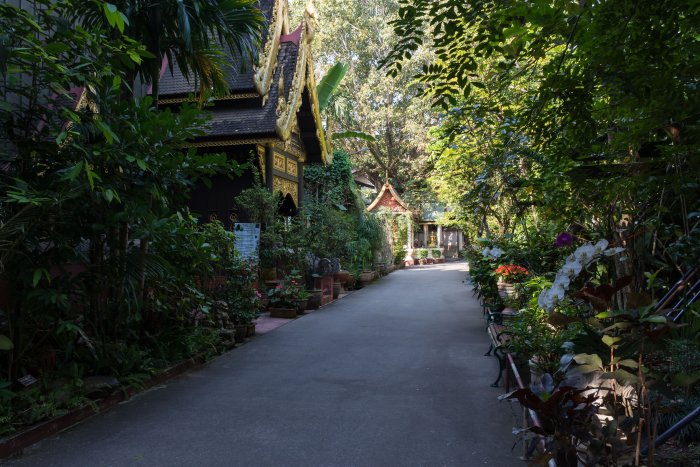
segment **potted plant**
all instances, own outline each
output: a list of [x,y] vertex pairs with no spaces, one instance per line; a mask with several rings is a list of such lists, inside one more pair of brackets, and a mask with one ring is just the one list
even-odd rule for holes
[[349,279],[350,275],[349,271],[341,269],[341,270],[334,274],[334,282],[339,282],[342,284],[346,284]]
[[432,257],[433,257],[436,263],[444,263],[444,259],[442,256],[442,251],[439,249],[433,249],[431,253],[432,253]]
[[297,301],[297,309],[298,313],[303,314],[307,308],[310,296],[309,292],[302,288],[299,291]]
[[415,252],[416,256],[419,261],[419,264],[423,265],[427,264],[428,250],[425,248],[419,248],[415,250]]
[[524,359],[528,359],[531,375],[531,381],[537,381],[543,374],[549,374],[557,378],[562,377],[556,372],[559,368],[561,356],[566,352],[564,344],[574,338],[580,328],[577,323],[573,323],[563,328],[556,328],[549,323],[547,313],[536,307],[529,307],[521,310],[516,317],[511,318],[503,323],[508,327],[511,336],[506,345],[508,351],[519,355]]
[[334,300],[338,299],[339,296],[342,290],[342,283],[340,282],[335,282],[334,280],[333,285],[333,298]]
[[256,288],[257,272],[256,265],[251,261],[238,261],[229,268],[225,282],[222,286],[223,294],[223,300],[226,304],[226,308],[236,331],[236,341],[240,342],[246,337],[254,334],[254,320],[258,317],[262,304],[262,296]]
[[303,290],[301,277],[297,271],[292,271],[273,288],[268,291],[268,297],[270,301],[270,306],[269,311],[271,317],[284,318],[295,318],[297,314],[298,304],[300,295]]
[[514,295],[515,291],[514,284],[523,282],[528,278],[529,272],[526,268],[515,264],[508,264],[506,265],[501,265],[494,270],[494,274],[498,280],[497,285],[500,295],[504,297],[509,297]]
[[306,309],[311,310],[315,310],[319,308],[322,304],[323,290],[321,289],[313,289],[306,292],[309,294]]

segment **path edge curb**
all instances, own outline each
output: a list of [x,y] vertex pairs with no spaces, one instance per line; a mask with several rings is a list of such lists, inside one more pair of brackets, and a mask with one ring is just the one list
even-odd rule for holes
[[83,422],[92,417],[108,411],[116,405],[144,392],[164,382],[184,374],[194,369],[202,366],[211,360],[202,355],[181,362],[156,375],[139,388],[118,389],[110,395],[97,401],[94,406],[84,406],[73,410],[66,414],[40,423],[0,441],[0,460],[5,459],[19,453],[28,447]]

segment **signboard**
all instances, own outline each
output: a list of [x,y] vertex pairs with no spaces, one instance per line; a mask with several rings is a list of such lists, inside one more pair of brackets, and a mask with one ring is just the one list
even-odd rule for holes
[[257,261],[260,238],[260,224],[250,223],[235,223],[233,229],[235,237],[235,248],[242,259],[255,260]]

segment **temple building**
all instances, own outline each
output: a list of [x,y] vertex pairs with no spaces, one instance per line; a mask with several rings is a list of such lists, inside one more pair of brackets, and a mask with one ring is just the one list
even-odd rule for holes
[[[251,162],[257,171],[250,170],[241,176],[216,175],[209,188],[202,183],[194,188],[189,208],[203,220],[220,220],[229,228],[240,219],[233,200],[236,195],[254,184],[254,173],[258,173],[264,186],[284,197],[283,210],[285,215],[294,215],[303,202],[303,168],[309,164],[329,164],[332,158],[324,133],[319,112],[311,46],[316,26],[315,12],[312,2],[308,4],[301,24],[290,32],[288,0],[260,0],[259,6],[266,20],[266,27],[257,64],[244,63],[245,69],[241,71],[241,58],[229,53],[233,65],[226,71],[229,90],[227,95],[213,99],[213,104],[208,109],[213,115],[203,135],[192,143],[202,152],[225,152],[231,159],[241,163]],[[196,83],[187,80],[177,66],[164,62],[161,74],[159,106],[176,106],[187,100],[192,100],[197,90]]]
[[413,244],[413,248],[422,248],[437,249],[441,250],[443,258],[457,258],[460,252],[464,247],[464,237],[461,230],[451,227],[446,227],[440,224],[439,220],[447,210],[444,206],[438,203],[424,203],[419,211],[418,222],[418,232],[414,235]]
[[408,214],[408,227],[405,264],[410,265],[415,264],[414,250],[421,248],[429,248],[428,255],[432,258],[432,249],[440,249],[443,258],[457,258],[464,245],[463,231],[452,228],[445,228],[437,222],[445,209],[441,204],[426,204],[419,209],[412,209],[404,202],[391,184],[386,182],[375,199],[366,209],[370,212],[375,212],[383,207],[397,215]]

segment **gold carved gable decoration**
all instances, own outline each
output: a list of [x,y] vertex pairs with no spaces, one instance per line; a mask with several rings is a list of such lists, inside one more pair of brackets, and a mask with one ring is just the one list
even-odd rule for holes
[[283,196],[290,195],[296,205],[298,206],[298,183],[284,178],[279,176],[273,176],[273,192],[281,192]]

